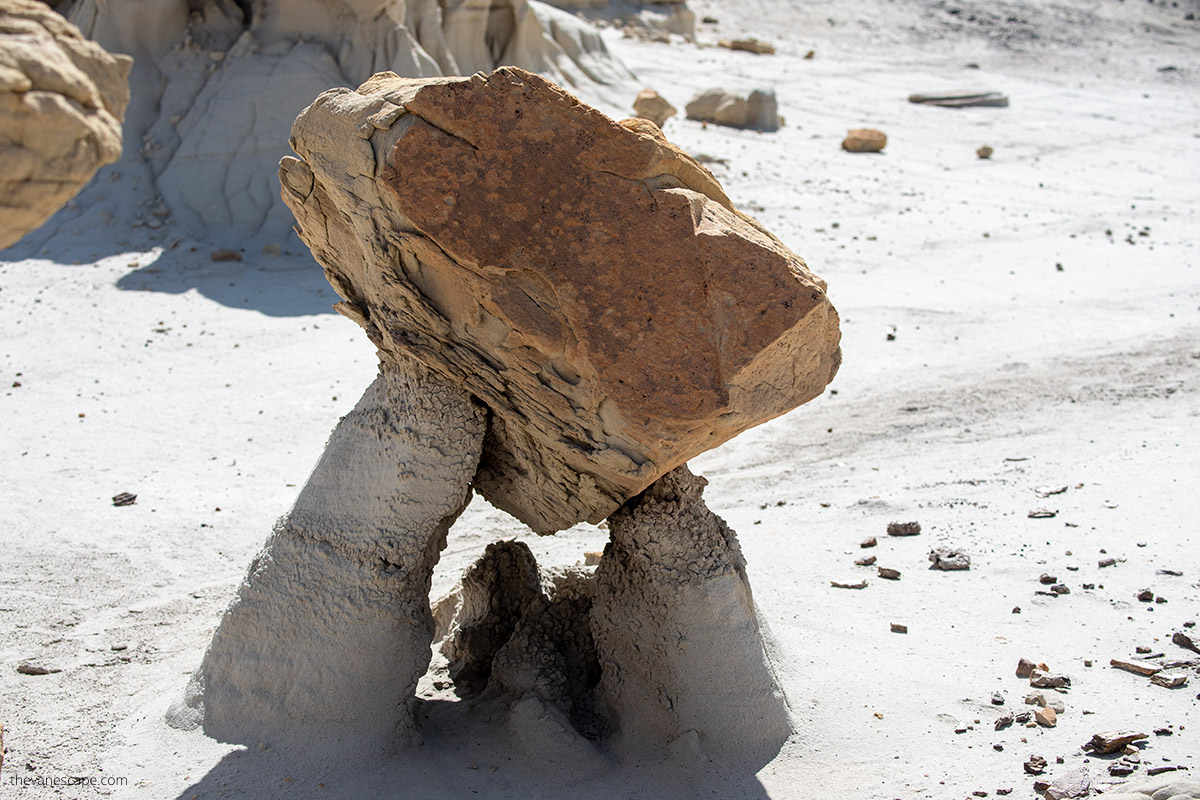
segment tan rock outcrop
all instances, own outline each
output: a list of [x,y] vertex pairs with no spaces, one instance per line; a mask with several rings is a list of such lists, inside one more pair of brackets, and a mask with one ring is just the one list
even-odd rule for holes
[[771,131],[778,130],[781,124],[774,90],[753,90],[747,98],[726,89],[715,88],[701,92],[686,105],[685,112],[688,119],[734,127]]
[[111,54],[83,37],[79,30],[42,3],[31,0],[0,0],[0,249],[8,247],[41,224],[79,192],[101,166],[115,162],[121,155],[121,122],[130,98],[127,80],[132,61],[128,56]]
[[852,129],[848,133],[841,145],[844,150],[851,152],[881,152],[887,145],[887,136],[883,132],[873,129]]
[[636,117],[651,121],[661,129],[667,120],[678,113],[676,108],[654,90],[646,88],[642,90],[634,100],[633,107]]
[[382,73],[358,88],[326,91],[296,119],[291,143],[303,160],[284,158],[280,171],[284,200],[294,212],[300,233],[345,301],[337,309],[363,326],[386,365],[412,356],[478,398],[490,411],[482,462],[473,484],[488,500],[545,534],[584,520],[599,521],[673,467],[820,394],[840,364],[838,319],[821,282],[802,261],[756,222],[736,211],[711,174],[642,119],[615,123],[537,75],[506,68],[467,79],[408,80]]
[[67,211],[28,246],[35,249],[60,230],[108,228],[117,242],[134,232],[167,228],[215,237],[218,244],[241,247],[257,235],[279,245],[291,237],[292,215],[279,199],[277,171],[294,117],[321,92],[333,86],[356,86],[381,70],[413,77],[469,74],[504,64],[520,66],[577,89],[630,83],[631,75],[607,49],[596,28],[571,13],[534,0],[245,0],[195,3],[130,0],[64,0],[58,7],[82,32],[108,50],[132,55],[135,61],[129,80],[134,98],[127,115],[124,154],[105,182],[85,191],[77,211]]

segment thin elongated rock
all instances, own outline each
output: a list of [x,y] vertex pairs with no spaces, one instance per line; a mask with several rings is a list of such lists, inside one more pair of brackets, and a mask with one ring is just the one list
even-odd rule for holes
[[643,119],[616,123],[544,79],[517,68],[463,78],[404,79],[383,72],[358,88],[326,91],[296,119],[291,145],[304,160],[284,159],[280,172],[284,199],[296,216],[299,231],[344,301],[337,309],[363,326],[385,365],[413,356],[485,404],[490,412],[482,461],[472,485],[489,500],[543,534],[586,520],[599,522],[670,469],[752,427],[820,395],[840,364],[838,316],[825,294],[825,283],[760,224],[735,210],[714,177]]

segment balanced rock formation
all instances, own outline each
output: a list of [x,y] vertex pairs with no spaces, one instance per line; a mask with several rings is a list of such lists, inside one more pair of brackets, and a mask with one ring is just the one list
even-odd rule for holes
[[654,90],[646,88],[642,90],[636,97],[633,104],[633,109],[637,117],[651,121],[661,129],[668,119],[678,113],[676,108]]
[[747,98],[726,89],[714,88],[699,93],[684,108],[688,119],[728,126],[766,131],[776,131],[781,125],[774,90],[753,90]]
[[522,70],[506,68],[467,79],[408,80],[382,73],[358,88],[326,91],[296,119],[291,143],[302,160],[284,158],[280,171],[284,199],[295,215],[300,232],[343,299],[337,309],[363,326],[386,366],[415,358],[488,407],[488,430],[474,489],[542,534],[555,532],[583,520],[600,521],[671,469],[740,433],[819,395],[840,365],[838,319],[821,282],[800,259],[755,221],[736,211],[713,176],[642,119],[615,123],[542,78]]
[[115,162],[121,155],[121,124],[129,98],[127,79],[132,61],[128,56],[112,55],[93,42],[85,40],[79,30],[42,3],[34,0],[0,0],[0,143],[0,249],[8,247],[41,224],[79,192],[101,166]]
[[[389,70],[409,77],[464,75],[514,64],[578,89],[625,83],[632,76],[607,50],[596,29],[568,12],[534,0],[384,0],[372,3],[331,0],[261,0],[213,1],[65,0],[58,7],[86,35],[110,51],[128,53],[136,59],[129,80],[133,95],[125,126],[124,155],[105,181],[87,191],[76,210],[65,211],[38,242],[61,230],[101,231],[119,244],[147,229],[171,228],[181,233],[214,236],[242,248],[254,236],[279,244],[291,236],[292,217],[278,196],[277,164],[286,153],[291,121],[318,93],[332,86],[356,86],[377,72]],[[162,231],[150,234],[161,243]]]

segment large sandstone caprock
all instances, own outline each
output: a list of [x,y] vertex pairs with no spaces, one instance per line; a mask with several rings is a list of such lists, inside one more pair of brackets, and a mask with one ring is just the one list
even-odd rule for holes
[[713,176],[644,120],[614,122],[544,79],[518,69],[504,68],[467,79],[405,79],[383,72],[358,88],[325,91],[294,123],[292,145],[302,159],[284,158],[280,172],[284,199],[295,215],[299,231],[343,299],[338,310],[363,326],[386,365],[413,356],[480,400],[490,411],[482,462],[473,484],[488,500],[545,534],[585,520],[599,522],[670,469],[746,430],[820,395],[840,364],[838,317],[819,278],[793,253],[752,219],[736,211]]
[[83,37],[78,29],[42,3],[31,0],[0,0],[0,250],[9,246],[40,225],[79,192],[101,166],[115,162],[121,155],[121,124],[129,98],[127,78],[133,61],[127,56],[111,54]]

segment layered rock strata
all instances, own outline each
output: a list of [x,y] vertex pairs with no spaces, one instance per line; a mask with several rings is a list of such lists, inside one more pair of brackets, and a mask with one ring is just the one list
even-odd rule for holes
[[83,37],[79,30],[42,3],[31,0],[0,0],[0,139],[0,250],[9,246],[40,225],[79,192],[101,166],[115,162],[121,155],[121,123],[129,100],[128,75],[133,61],[125,55],[113,55]]
[[408,80],[382,73],[358,88],[326,91],[296,119],[291,143],[301,159],[284,158],[280,171],[284,200],[295,214],[299,232],[344,300],[337,309],[363,326],[385,364],[413,357],[480,400],[490,410],[483,460],[473,484],[488,500],[544,534],[584,521],[599,522],[669,469],[820,394],[840,364],[838,319],[819,277],[756,221],[736,211],[713,176],[643,119],[615,123],[537,75],[506,68],[467,79]]

